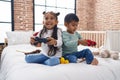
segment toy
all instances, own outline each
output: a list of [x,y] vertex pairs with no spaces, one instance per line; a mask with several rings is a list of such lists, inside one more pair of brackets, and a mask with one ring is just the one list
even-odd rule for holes
[[93,54],[98,55],[100,55],[100,57],[105,58],[111,58],[115,60],[118,60],[119,58],[119,52],[115,51],[111,51],[106,49],[102,50],[97,51],[99,52],[93,52]]
[[96,44],[96,42],[88,39],[89,40],[85,40],[87,41],[87,45],[90,46],[95,46]]
[[43,38],[37,37],[37,36],[39,32],[36,32],[32,35],[36,38],[33,39],[35,40],[34,45],[39,45],[37,44],[44,42],[42,43],[47,43],[48,41],[48,39],[47,38]]
[[[48,39],[47,38],[43,38],[37,37],[37,36],[39,32],[36,32],[32,35],[35,37],[34,40],[39,43],[43,43],[41,42],[46,43],[48,42]],[[36,43],[35,42],[35,44],[36,44]]]
[[60,60],[60,64],[68,64],[69,62],[67,59],[66,61],[64,57],[61,57]]
[[47,38],[43,38],[35,37],[36,38],[31,38],[31,40],[33,43],[32,44],[36,46],[39,46],[37,45],[41,46],[42,41],[43,43],[47,43],[48,41],[48,39]]
[[101,57],[105,58],[109,58],[110,57],[114,59],[114,60],[118,60],[119,58],[119,52],[115,51],[103,50],[100,52]]
[[43,38],[35,37],[35,39],[33,39],[37,42],[34,44],[39,43],[43,43],[41,42],[46,43],[48,42],[48,39],[47,38]]

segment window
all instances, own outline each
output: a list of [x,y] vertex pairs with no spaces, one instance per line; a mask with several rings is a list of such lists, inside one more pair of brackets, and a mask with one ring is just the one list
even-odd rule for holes
[[76,0],[34,0],[34,30],[36,31],[40,31],[38,30],[42,29],[43,25],[42,26],[43,14],[42,15],[43,11],[49,11],[60,12],[60,15],[58,16],[59,24],[58,22],[58,27],[59,27],[64,30],[65,29],[64,24],[64,18],[67,13],[75,13],[75,8],[76,10],[75,6]]
[[8,31],[12,31],[12,16],[11,11],[12,13],[11,6],[12,1],[10,0],[0,0],[0,12],[1,10],[0,15],[0,44],[3,44],[4,42],[5,37],[6,39],[6,32]]

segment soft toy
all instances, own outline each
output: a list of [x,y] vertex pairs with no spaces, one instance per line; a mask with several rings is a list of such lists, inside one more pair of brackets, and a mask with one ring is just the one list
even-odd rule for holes
[[103,58],[111,58],[115,60],[118,60],[119,58],[119,52],[115,51],[111,51],[106,49],[102,50],[97,51],[99,52],[93,52],[93,54],[98,55],[99,55]]
[[109,58],[110,57],[114,59],[114,60],[118,60],[119,58],[119,52],[115,51],[106,50],[102,50],[100,53],[101,57],[105,58]]
[[66,61],[64,57],[61,57],[60,60],[60,64],[68,64],[69,62],[67,59]]

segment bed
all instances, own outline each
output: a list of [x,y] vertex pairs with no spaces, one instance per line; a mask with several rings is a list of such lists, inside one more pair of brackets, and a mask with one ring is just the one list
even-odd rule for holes
[[[77,63],[61,64],[54,66],[48,66],[40,64],[30,63],[26,63],[25,61],[25,57],[24,53],[20,52],[17,51],[32,51],[37,49],[41,49],[39,47],[35,47],[27,43],[17,44],[17,43],[14,45],[8,44],[8,46],[4,48],[3,52],[2,53],[1,59],[0,80],[120,80],[120,59],[118,60],[114,60],[110,58],[102,58],[98,56],[94,56],[98,59],[99,63],[97,66],[91,65],[86,64],[85,62]],[[91,51],[94,51],[98,49],[96,48],[94,48],[83,46],[80,45],[78,48],[80,50],[87,48],[91,49]]]

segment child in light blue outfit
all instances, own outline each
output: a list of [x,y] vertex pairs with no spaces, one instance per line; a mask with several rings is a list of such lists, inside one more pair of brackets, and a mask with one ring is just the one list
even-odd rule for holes
[[83,39],[82,39],[81,35],[77,32],[76,31],[78,25],[79,19],[80,18],[76,17],[78,16],[72,13],[70,13],[66,15],[64,21],[64,23],[67,29],[67,31],[63,31],[62,37],[63,39],[63,43],[62,47],[63,55],[64,58],[69,60],[69,62],[74,63],[76,63],[78,58],[85,58],[87,64],[97,65],[98,64],[98,60],[95,58],[94,57],[92,53],[89,49],[85,49],[81,51],[79,51],[77,50],[77,46],[80,44],[84,45],[88,45],[87,41]]
[[[60,64],[59,58],[62,56],[62,33],[61,29],[57,27],[58,22],[58,18],[56,17],[60,14],[59,13],[55,13],[51,11],[52,12],[43,12],[44,17],[43,20],[43,25],[44,25],[42,30],[37,34],[37,37],[32,37],[31,40],[31,44],[34,45],[40,44],[42,49],[42,51],[38,54],[26,54],[25,58],[26,62],[31,63],[36,63],[43,64],[47,65],[52,66],[59,64]],[[43,41],[41,42],[38,41]]]

